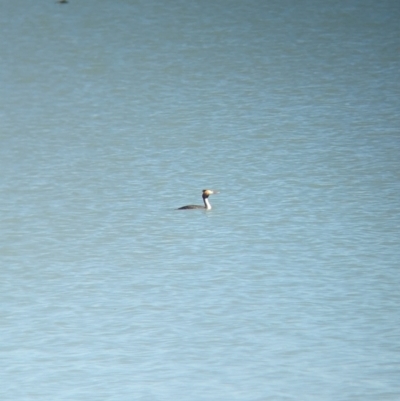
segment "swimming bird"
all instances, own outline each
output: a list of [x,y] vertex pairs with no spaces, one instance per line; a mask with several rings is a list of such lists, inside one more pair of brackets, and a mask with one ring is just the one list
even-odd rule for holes
[[196,209],[204,209],[208,210],[212,209],[212,207],[208,199],[208,198],[210,195],[220,193],[217,191],[208,189],[204,189],[202,192],[202,197],[204,204],[204,206],[198,205],[189,205],[178,208],[177,210]]

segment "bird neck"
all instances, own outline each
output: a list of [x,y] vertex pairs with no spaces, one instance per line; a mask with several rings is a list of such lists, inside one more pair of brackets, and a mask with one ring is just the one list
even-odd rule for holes
[[210,203],[208,199],[208,197],[203,197],[203,199],[205,206],[206,209],[209,210],[212,208]]

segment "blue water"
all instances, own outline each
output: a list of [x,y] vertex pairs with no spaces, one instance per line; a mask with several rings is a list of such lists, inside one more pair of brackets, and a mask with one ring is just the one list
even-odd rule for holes
[[[2,400],[97,400],[284,401],[288,400],[353,401],[399,400],[400,396],[399,264],[400,196],[400,103],[399,4],[394,1],[225,1],[89,0],[61,5],[51,1],[17,0],[0,4],[0,118],[0,395]],[[212,211],[177,211],[178,206],[200,203],[203,188],[219,189],[220,194],[211,196]]]

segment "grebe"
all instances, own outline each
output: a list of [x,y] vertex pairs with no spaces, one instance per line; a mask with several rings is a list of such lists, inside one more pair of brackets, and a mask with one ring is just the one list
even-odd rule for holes
[[218,191],[206,189],[204,189],[202,193],[203,203],[204,201],[204,206],[196,205],[189,205],[178,208],[177,210],[194,209],[204,209],[208,210],[212,209],[212,207],[208,199],[208,197],[212,194],[216,194],[219,192]]

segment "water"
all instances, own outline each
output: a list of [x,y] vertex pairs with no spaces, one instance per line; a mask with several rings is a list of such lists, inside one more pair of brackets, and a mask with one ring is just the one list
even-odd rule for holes
[[[393,1],[302,2],[286,1],[206,2],[184,1],[70,1],[67,5],[21,0],[0,4],[1,31],[0,166],[1,224],[0,228],[1,360],[0,390],[1,400],[246,400],[396,400],[400,398],[399,373],[399,186],[400,104],[398,3]],[[176,207],[201,202],[201,189],[216,188],[222,193],[211,197],[212,211],[175,211]]]

